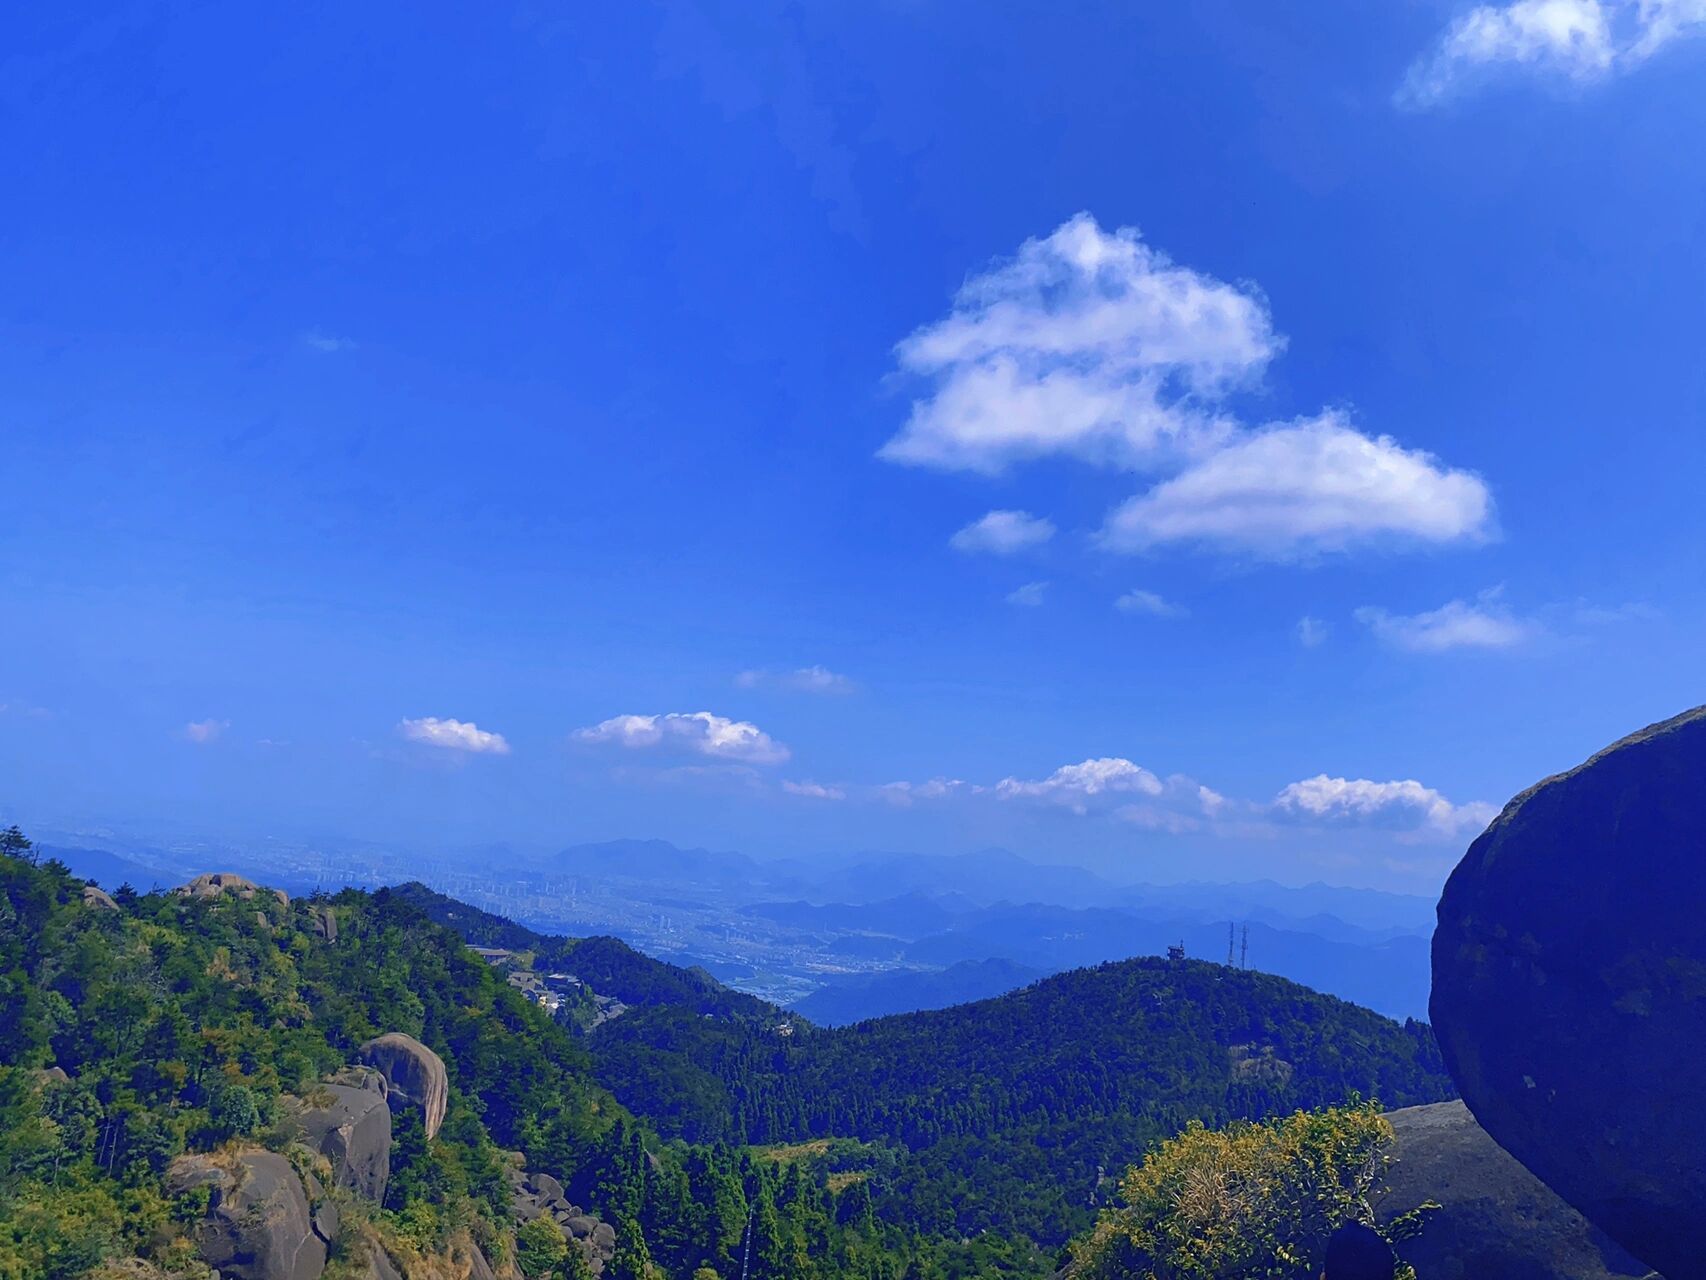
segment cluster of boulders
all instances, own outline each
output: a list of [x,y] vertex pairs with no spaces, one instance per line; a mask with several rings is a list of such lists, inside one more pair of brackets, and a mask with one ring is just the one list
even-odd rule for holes
[[1697,1072],[1706,1043],[1706,707],[1634,734],[1514,799],[1470,848],[1443,891],[1433,949],[1432,1015],[1442,1052],[1470,1112],[1500,1146],[1610,1238],[1671,1280],[1706,1278],[1701,1206],[1706,1203],[1706,1159],[1700,1154],[1706,1102]]
[[556,1178],[544,1173],[525,1171],[521,1153],[511,1153],[508,1175],[512,1190],[513,1211],[518,1221],[527,1221],[543,1216],[553,1219],[573,1245],[579,1248],[593,1273],[599,1275],[615,1253],[615,1234],[611,1226],[573,1204],[567,1199],[563,1186]]
[[[181,1156],[168,1171],[168,1188],[174,1195],[208,1187],[210,1206],[194,1231],[198,1250],[224,1280],[319,1280],[343,1224],[331,1187],[382,1204],[389,1179],[394,1115],[417,1110],[429,1138],[439,1132],[448,1102],[448,1077],[442,1058],[419,1041],[403,1033],[387,1033],[360,1046],[356,1064],[341,1070],[307,1097],[286,1100],[281,1132],[306,1151],[325,1160],[331,1188],[310,1172],[299,1173],[287,1157],[260,1149]],[[517,1222],[550,1217],[598,1275],[614,1255],[615,1237],[611,1227],[568,1201],[561,1182],[545,1173],[527,1171],[522,1154],[512,1152],[508,1171]],[[496,1280],[491,1266],[472,1240],[458,1237],[445,1260],[452,1273],[467,1280]],[[354,1243],[368,1252],[364,1280],[404,1280],[396,1262],[372,1238]]]
[[204,899],[230,895],[246,900],[252,900],[259,896],[267,896],[274,899],[282,906],[288,906],[290,901],[288,894],[278,889],[266,889],[242,876],[227,872],[201,874],[173,891],[177,897]]

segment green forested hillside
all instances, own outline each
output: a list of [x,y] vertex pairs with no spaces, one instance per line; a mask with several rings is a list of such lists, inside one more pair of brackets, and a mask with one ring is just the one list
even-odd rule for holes
[[368,1276],[350,1243],[358,1230],[386,1243],[398,1265],[432,1275],[465,1274],[430,1261],[475,1246],[504,1274],[584,1279],[584,1258],[538,1221],[517,1232],[510,1150],[615,1228],[609,1280],[744,1274],[751,1280],[829,1280],[833,1277],[943,1277],[1037,1267],[1036,1255],[998,1241],[930,1240],[873,1219],[865,1182],[830,1182],[824,1169],[782,1165],[722,1143],[666,1143],[593,1080],[587,1047],[523,1000],[447,931],[399,895],[356,892],[292,902],[263,889],[194,896],[121,893],[106,901],[56,864],[34,865],[22,835],[8,835],[0,855],[0,1280],[75,1280],[118,1258],[146,1258],[125,1276],[206,1276],[189,1243],[210,1204],[206,1187],[172,1195],[165,1174],[176,1156],[204,1151],[215,1165],[249,1149],[277,1149],[311,1175],[314,1162],[279,1122],[377,1032],[406,1032],[439,1054],[448,1077],[448,1107],[437,1136],[428,1139],[416,1113],[398,1113],[383,1204],[334,1199],[333,1240],[327,1276]]
[[[639,1006],[588,1038],[597,1078],[662,1132],[694,1141],[769,1144],[835,1138],[818,1160],[833,1171],[868,1173],[879,1216],[926,1232],[964,1235],[1016,1229],[1053,1246],[1087,1225],[1122,1170],[1151,1146],[1196,1119],[1212,1124],[1371,1097],[1391,1107],[1441,1100],[1453,1092],[1429,1028],[1413,1022],[1402,1024],[1279,978],[1210,964],[1138,959],[1066,973],[992,1000],[825,1030],[795,1019],[782,1037],[775,1007],[721,987],[706,975],[661,964],[613,940],[554,939],[411,884],[392,892],[420,903],[474,943],[533,950]],[[597,978],[587,961],[603,953],[620,962]]]
[[1193,1119],[1214,1123],[1336,1103],[1358,1094],[1394,1107],[1449,1098],[1451,1086],[1427,1026],[1399,1023],[1277,978],[1213,964],[1135,959],[1059,975],[1019,992],[955,1008],[889,1017],[833,1031],[800,1025],[786,1038],[767,1028],[707,1020],[665,1008],[641,1010],[599,1029],[590,1039],[600,1079],[664,1130],[695,1140],[765,1143],[827,1137],[857,1139],[904,1150],[883,1181],[878,1209],[928,1230],[968,1233],[1005,1225],[1052,1243],[1087,1225],[1100,1182]]

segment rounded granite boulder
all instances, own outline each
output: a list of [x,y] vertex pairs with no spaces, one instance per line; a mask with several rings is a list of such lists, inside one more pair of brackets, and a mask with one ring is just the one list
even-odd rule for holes
[[430,1139],[436,1135],[446,1112],[448,1101],[448,1079],[445,1066],[440,1056],[411,1036],[398,1032],[389,1032],[364,1043],[356,1054],[360,1062],[375,1069],[383,1075],[387,1084],[387,1099],[394,1107],[401,1102],[421,1108],[426,1136]]
[[261,1149],[177,1157],[167,1172],[167,1190],[174,1195],[204,1185],[211,1191],[207,1214],[194,1227],[193,1237],[201,1256],[226,1280],[319,1280],[328,1256],[327,1244],[314,1229],[310,1204],[301,1179],[284,1156]]
[[1433,946],[1432,1018],[1446,1062],[1468,1106],[1490,1136],[1611,1238],[1671,1280],[1706,1278],[1700,1223],[1706,1199],[1706,1096],[1696,1076],[1706,1045],[1706,707],[1640,731],[1517,797],[1473,844],[1443,891]]
[[391,1115],[384,1093],[347,1084],[333,1083],[320,1086],[312,1100],[301,1103],[292,1119],[294,1128],[308,1147],[326,1156],[332,1165],[335,1182],[377,1204],[383,1202],[389,1176],[392,1139]]

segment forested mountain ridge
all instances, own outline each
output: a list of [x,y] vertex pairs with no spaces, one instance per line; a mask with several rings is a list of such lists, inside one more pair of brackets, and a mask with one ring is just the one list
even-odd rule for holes
[[614,996],[631,1006],[668,1005],[712,1016],[775,1019],[782,1015],[775,1005],[725,986],[703,970],[685,968],[650,957],[617,938],[604,936],[574,938],[539,933],[510,919],[455,900],[416,881],[378,892],[413,907],[450,929],[470,945],[532,952],[537,967],[567,969],[599,993]]
[[[929,1280],[1039,1268],[1043,1259],[1025,1242],[937,1240],[876,1219],[863,1179],[831,1185],[824,1170],[792,1167],[725,1144],[664,1143],[594,1080],[586,1043],[530,1005],[458,938],[401,895],[357,891],[293,900],[235,877],[210,876],[172,893],[102,895],[52,862],[36,866],[27,840],[13,830],[0,838],[0,1277],[4,1280],[208,1280],[210,1260],[228,1277],[352,1280],[496,1276],[510,1280],[681,1280],[706,1273],[760,1280],[895,1280],[907,1273]],[[340,1106],[362,1121],[321,1143],[312,1124],[340,1122]]]
[[862,1156],[848,1144],[839,1149],[845,1165],[871,1158],[886,1167],[880,1187],[895,1200],[877,1207],[924,1229],[965,1233],[1006,1226],[1054,1244],[1087,1225],[1103,1178],[1193,1119],[1214,1123],[1373,1096],[1389,1107],[1448,1099],[1454,1093],[1428,1026],[1400,1023],[1276,977],[1199,962],[1141,958],[1056,975],[1015,993],[947,1009],[892,1016],[834,1030],[801,1025],[786,1038],[769,1029],[708,1020],[663,1007],[635,1012],[589,1037],[599,1079],[628,1105],[652,1118],[664,1132],[694,1139],[760,1143],[831,1137],[876,1144]]

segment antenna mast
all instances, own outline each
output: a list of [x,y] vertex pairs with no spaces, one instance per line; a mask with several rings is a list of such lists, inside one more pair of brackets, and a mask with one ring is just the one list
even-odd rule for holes
[[1248,927],[1247,923],[1243,926],[1242,935],[1242,943],[1240,961],[1240,968],[1248,969]]

